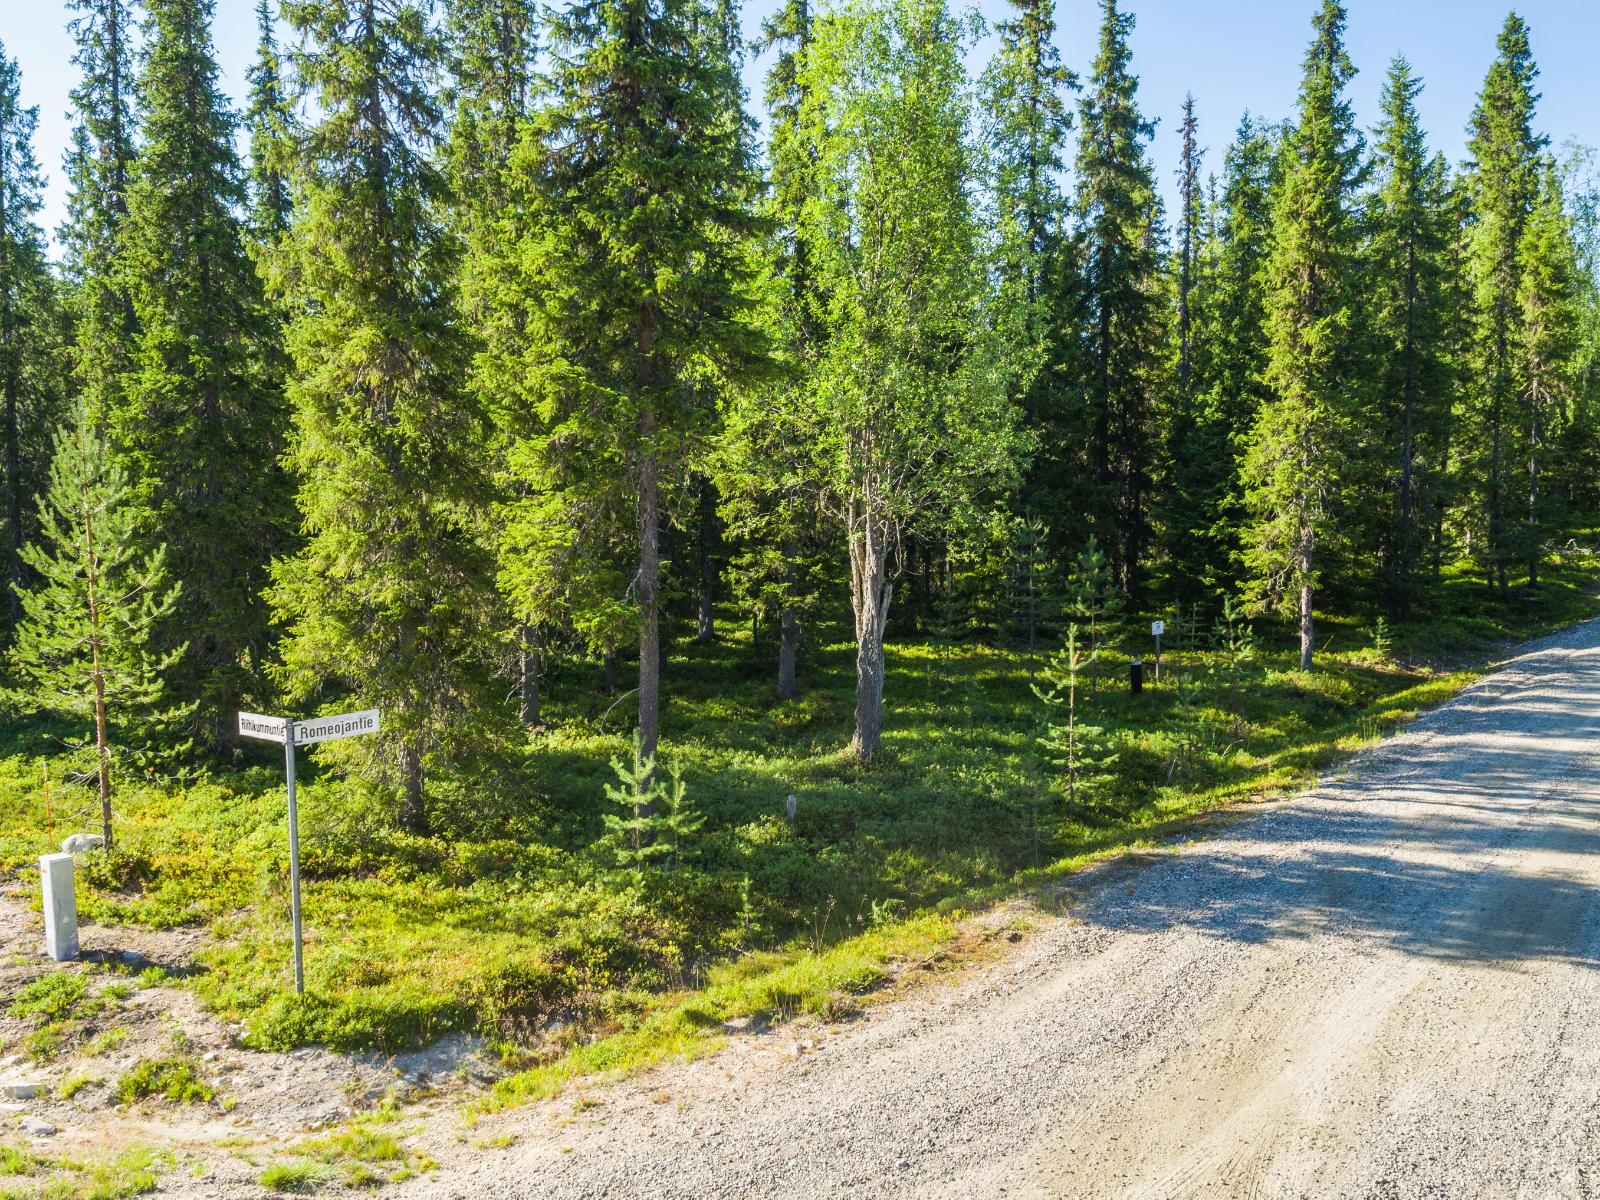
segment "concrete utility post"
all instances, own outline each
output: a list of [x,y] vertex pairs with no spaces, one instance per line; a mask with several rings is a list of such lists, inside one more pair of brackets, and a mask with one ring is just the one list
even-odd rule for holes
[[43,855],[40,860],[46,952],[54,961],[69,961],[77,958],[80,950],[74,884],[74,856],[68,852]]

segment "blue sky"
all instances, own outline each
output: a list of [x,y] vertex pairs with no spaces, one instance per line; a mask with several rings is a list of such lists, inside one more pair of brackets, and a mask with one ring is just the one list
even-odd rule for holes
[[[1126,0],[1138,23],[1131,43],[1143,110],[1160,121],[1152,152],[1165,190],[1170,196],[1177,153],[1176,118],[1186,91],[1195,93],[1208,168],[1220,169],[1222,151],[1245,109],[1275,119],[1291,112],[1315,0]],[[1358,70],[1352,96],[1364,127],[1374,122],[1383,75],[1394,53],[1404,52],[1427,83],[1419,104],[1433,144],[1458,160],[1464,151],[1464,127],[1494,51],[1494,40],[1508,9],[1504,0],[1349,0],[1348,46]],[[1600,74],[1593,65],[1600,50],[1600,5],[1590,0],[1526,0],[1517,6],[1532,28],[1534,53],[1541,69],[1540,125],[1553,141],[1600,142]],[[74,82],[63,0],[5,0],[0,41],[22,66],[24,101],[40,107],[39,158],[50,176],[45,219],[52,230],[63,216],[65,196],[60,162],[69,137],[68,94]],[[239,98],[254,44],[254,0],[217,0],[216,41],[228,91]],[[1058,43],[1066,63],[1083,74],[1092,60],[1099,6],[1094,0],[1058,0]],[[745,25],[751,33],[778,0],[747,0]],[[746,78],[753,101],[758,101],[765,61],[751,59]],[[980,11],[991,20],[1005,14],[1005,0],[980,0]],[[988,40],[974,51],[975,72],[993,45]]]

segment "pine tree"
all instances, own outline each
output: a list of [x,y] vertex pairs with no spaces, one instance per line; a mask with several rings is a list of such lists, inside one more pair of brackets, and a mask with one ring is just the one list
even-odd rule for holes
[[1379,523],[1380,590],[1391,617],[1409,618],[1420,594],[1426,547],[1446,499],[1451,409],[1459,379],[1457,361],[1463,335],[1459,320],[1467,299],[1460,291],[1452,255],[1457,232],[1449,169],[1441,155],[1429,158],[1414,102],[1423,87],[1403,57],[1396,57],[1390,69],[1382,99],[1383,121],[1377,132],[1376,159],[1378,186],[1369,206],[1364,293],[1374,339],[1376,419],[1372,424],[1379,494],[1392,498],[1392,509]]
[[112,405],[135,333],[133,310],[115,263],[134,159],[132,22],[128,0],[68,0],[68,11],[78,14],[69,27],[77,45],[73,60],[82,78],[71,96],[77,119],[65,165],[70,189],[67,220],[59,234],[66,251],[66,276],[74,288],[75,343],[73,372],[96,420],[101,420]]
[[44,183],[33,152],[38,109],[21,106],[19,68],[0,45],[0,403],[3,407],[3,473],[0,477],[4,537],[0,584],[7,592],[0,629],[8,631],[22,615],[16,590],[28,583],[22,551],[36,532],[32,498],[42,490],[48,456],[48,440],[61,400],[56,358],[62,332],[57,291],[45,254],[43,233],[37,222]]
[[136,525],[146,546],[166,545],[169,569],[183,587],[168,642],[188,644],[176,683],[183,696],[199,701],[197,739],[210,749],[232,741],[234,716],[244,699],[260,695],[268,643],[267,564],[293,521],[280,466],[284,405],[264,374],[274,333],[239,219],[245,203],[244,177],[233,146],[237,122],[220,90],[210,38],[213,0],[150,0],[138,88],[142,146],[133,168],[117,262],[119,289],[131,299],[137,332],[107,415],[108,431],[129,469]]
[[1271,345],[1266,377],[1275,394],[1261,410],[1252,433],[1243,469],[1251,518],[1246,534],[1247,559],[1262,597],[1291,606],[1298,612],[1301,670],[1312,669],[1314,645],[1313,605],[1320,576],[1319,544],[1332,536],[1330,514],[1359,388],[1359,335],[1353,315],[1356,229],[1350,210],[1362,150],[1345,88],[1355,71],[1342,46],[1346,12],[1336,0],[1325,0],[1314,20],[1315,37],[1306,56],[1297,123],[1289,137],[1284,179],[1274,209],[1274,245],[1268,268],[1267,326]]
[[249,227],[253,240],[261,247],[274,248],[288,228],[292,212],[290,189],[284,173],[285,157],[291,150],[293,115],[282,71],[282,61],[277,41],[271,0],[257,0],[258,43],[256,57],[248,73],[249,97],[245,117],[250,153],[249,190],[250,204]]
[[1154,126],[1137,110],[1137,77],[1131,74],[1129,40],[1135,19],[1117,8],[1117,0],[1101,0],[1103,15],[1098,54],[1080,106],[1075,209],[1078,220],[1084,309],[1082,385],[1089,416],[1089,469],[1094,483],[1093,510],[1106,521],[1108,549],[1121,585],[1132,603],[1137,603],[1150,535],[1152,445],[1157,398],[1164,386],[1162,361],[1167,315],[1156,248],[1161,241],[1160,208],[1146,151]]
[[1580,316],[1575,247],[1554,162],[1544,162],[1535,205],[1524,228],[1518,252],[1521,281],[1516,298],[1518,370],[1522,405],[1522,439],[1526,455],[1525,526],[1517,540],[1531,586],[1537,584],[1545,543],[1561,525],[1563,515],[1553,511],[1544,478],[1553,444],[1558,443],[1562,419],[1569,414],[1572,395],[1571,374],[1579,347]]
[[1493,587],[1504,597],[1509,591],[1509,568],[1518,548],[1519,505],[1515,502],[1518,463],[1526,463],[1517,356],[1518,300],[1522,273],[1520,256],[1523,234],[1537,197],[1539,159],[1546,141],[1533,130],[1537,68],[1532,59],[1528,27],[1516,13],[1509,14],[1497,41],[1498,55],[1489,72],[1471,119],[1467,179],[1472,211],[1469,258],[1475,319],[1470,379],[1472,391],[1463,405],[1462,477],[1467,483],[1470,508],[1468,527],[1476,555]]
[[493,569],[475,517],[487,500],[482,450],[489,428],[481,408],[463,387],[468,353],[453,294],[459,248],[440,221],[448,190],[434,158],[440,115],[429,85],[441,65],[443,42],[417,0],[285,0],[283,14],[301,39],[290,57],[316,119],[303,133],[290,166],[296,216],[270,271],[277,298],[293,312],[286,341],[295,366],[289,393],[295,417],[288,460],[298,477],[306,545],[274,564],[271,602],[284,627],[282,681],[295,697],[345,692],[384,710],[382,734],[336,744],[333,752],[399,792],[399,821],[414,833],[429,831],[424,772],[493,725],[485,659],[494,638]]
[[858,0],[820,19],[806,68],[807,94],[800,125],[811,155],[811,188],[800,226],[817,289],[814,302],[824,325],[820,357],[807,389],[821,482],[830,512],[841,524],[849,556],[857,674],[854,751],[864,759],[881,749],[885,630],[906,535],[943,532],[984,488],[1003,481],[1015,462],[1013,417],[994,358],[970,334],[982,321],[980,282],[972,268],[978,235],[970,204],[969,106],[956,28],[940,0]]
[[157,633],[176,609],[180,586],[167,580],[163,549],[142,550],[126,476],[84,407],[70,424],[57,432],[48,488],[39,503],[41,538],[22,551],[36,582],[21,594],[24,615],[10,656],[15,674],[25,689],[19,699],[29,706],[93,724],[82,746],[91,747],[106,850],[112,849],[112,767],[115,756],[163,727],[187,723],[190,710],[167,699],[166,677],[184,649],[180,646],[163,653],[154,648]]

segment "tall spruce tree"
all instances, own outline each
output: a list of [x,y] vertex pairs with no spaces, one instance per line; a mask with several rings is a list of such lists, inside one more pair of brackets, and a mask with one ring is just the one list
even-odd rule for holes
[[[507,578],[519,620],[545,621],[553,598],[578,605],[569,618],[592,627],[610,626],[621,602],[633,610],[639,650],[638,720],[644,756],[654,755],[659,734],[661,646],[661,542],[670,515],[685,499],[690,469],[698,465],[715,422],[713,397],[760,353],[750,319],[753,161],[732,49],[733,13],[699,0],[588,0],[551,15],[546,36],[551,62],[548,104],[535,117],[513,165],[519,220],[507,229],[506,253],[516,261],[511,310],[526,320],[520,359],[509,368],[521,413],[510,458],[520,498],[507,523]],[[633,563],[614,588],[604,586],[615,562],[606,551],[620,521],[632,517]],[[578,559],[588,559],[592,584],[580,594],[571,586]]]
[[116,262],[134,156],[134,126],[131,110],[134,79],[131,7],[128,0],[68,0],[68,10],[76,14],[69,27],[76,44],[73,60],[81,79],[71,95],[76,121],[65,163],[69,186],[67,221],[61,229],[67,279],[73,286],[74,334],[74,375],[95,420],[102,420],[115,400],[117,383],[124,374],[135,331],[133,309]]
[[1106,542],[1121,586],[1136,603],[1150,539],[1151,470],[1157,402],[1164,386],[1167,309],[1157,250],[1160,240],[1160,206],[1146,152],[1154,127],[1137,109],[1137,78],[1131,71],[1129,42],[1135,17],[1118,9],[1117,0],[1100,0],[1103,14],[1098,51],[1080,106],[1074,206],[1079,225],[1083,302],[1081,389],[1087,408],[1089,470],[1096,490],[1090,499],[1097,524],[1105,523]]
[[1265,270],[1272,242],[1272,204],[1279,164],[1278,139],[1272,128],[1246,114],[1225,156],[1221,192],[1208,217],[1208,233],[1198,253],[1192,310],[1190,405],[1177,413],[1169,428],[1166,512],[1167,551],[1173,588],[1188,603],[1236,591],[1240,581],[1238,532],[1246,514],[1238,464],[1258,412],[1270,394],[1263,381],[1267,362]]
[[7,594],[0,612],[0,634],[8,631],[22,615],[17,590],[29,582],[22,552],[38,526],[33,498],[42,490],[49,456],[49,437],[62,399],[56,357],[62,332],[58,292],[45,255],[43,233],[38,223],[44,183],[32,149],[39,112],[21,104],[19,68],[0,45],[0,405],[3,411],[3,463],[0,467],[0,526],[4,532],[0,581]]
[[290,165],[295,219],[272,263],[271,285],[293,313],[286,340],[294,365],[289,394],[295,416],[288,460],[298,477],[306,545],[274,565],[271,601],[284,626],[282,680],[299,700],[319,694],[338,704],[347,696],[383,709],[383,733],[338,744],[334,753],[398,793],[400,823],[417,833],[430,830],[425,773],[493,723],[484,661],[493,638],[492,561],[479,534],[477,515],[487,498],[482,451],[488,422],[464,384],[468,353],[452,289],[459,253],[441,218],[448,191],[434,154],[441,116],[430,86],[441,66],[444,43],[419,0],[288,0],[282,12],[300,39],[289,55],[316,117],[302,135]]
[[274,331],[244,239],[245,183],[234,145],[237,122],[220,90],[210,35],[213,0],[150,0],[138,89],[142,147],[134,165],[118,257],[119,286],[132,302],[137,333],[106,418],[112,441],[129,468],[136,525],[147,546],[166,545],[169,571],[183,586],[167,640],[188,645],[175,682],[184,697],[198,702],[196,740],[213,750],[236,737],[231,731],[241,701],[261,694],[268,638],[267,564],[292,522],[286,482],[278,463],[283,443],[284,407],[264,371]]
[[1410,618],[1422,592],[1426,549],[1446,500],[1451,413],[1457,387],[1465,302],[1456,273],[1453,249],[1458,233],[1449,168],[1442,156],[1429,157],[1415,104],[1422,85],[1403,56],[1391,63],[1382,98],[1383,120],[1376,133],[1377,189],[1369,204],[1364,292],[1374,340],[1374,420],[1370,428],[1378,489],[1391,503],[1379,523],[1379,592],[1392,617]]
[[1349,207],[1358,182],[1362,147],[1345,90],[1355,71],[1344,49],[1345,10],[1336,0],[1324,0],[1313,22],[1315,35],[1305,59],[1296,124],[1288,138],[1283,182],[1274,207],[1274,244],[1267,270],[1267,326],[1270,342],[1266,378],[1275,395],[1258,413],[1243,467],[1251,520],[1245,532],[1247,559],[1258,591],[1267,601],[1285,604],[1298,616],[1301,670],[1312,669],[1315,638],[1313,611],[1325,544],[1335,532],[1330,516],[1351,435],[1352,416],[1359,411],[1360,337],[1353,310],[1356,299],[1356,226]]
[[1010,355],[1011,392],[1037,445],[1037,458],[1019,490],[1016,506],[1056,529],[1069,529],[1075,522],[1064,517],[1077,489],[1061,477],[1077,451],[1071,417],[1073,402],[1065,376],[1071,355],[1066,342],[1073,324],[1075,263],[1066,234],[1067,205],[1061,189],[1073,119],[1068,99],[1080,86],[1074,73],[1063,65],[1053,43],[1055,28],[1053,6],[1045,0],[1010,0],[1013,14],[996,25],[1000,44],[979,85],[989,170],[991,239],[998,293],[991,307]]
[[1520,254],[1523,235],[1538,192],[1538,166],[1546,140],[1533,130],[1537,75],[1526,23],[1514,12],[1508,15],[1497,42],[1498,56],[1489,71],[1470,124],[1469,158],[1466,174],[1472,213],[1469,256],[1475,320],[1469,394],[1462,406],[1461,466],[1470,505],[1467,526],[1473,549],[1492,587],[1505,597],[1520,541],[1522,506],[1517,503],[1519,464],[1526,463],[1517,353],[1518,299],[1522,273]]
[[1581,315],[1575,248],[1555,164],[1548,160],[1542,165],[1538,192],[1518,249],[1521,283],[1516,297],[1518,368],[1525,470],[1523,527],[1518,548],[1531,585],[1536,585],[1546,542],[1561,529],[1567,516],[1555,509],[1546,476],[1550,473],[1552,450],[1562,442],[1562,424],[1574,419],[1572,374],[1580,343]]
[[248,72],[249,96],[244,120],[249,140],[249,229],[257,245],[272,248],[288,229],[292,208],[289,186],[284,173],[284,159],[292,140],[293,117],[277,39],[272,0],[257,0],[258,39],[256,57]]
[[[510,197],[510,159],[532,110],[537,92],[538,11],[532,0],[458,0],[449,7],[450,125],[446,156],[454,198],[453,219],[463,246],[460,294],[463,326],[476,338],[472,383],[494,422],[493,479],[505,491],[498,499],[515,501],[516,484],[508,474],[505,458],[512,438],[493,365],[520,337],[524,321],[497,303],[498,290],[507,283],[499,250]],[[541,726],[541,690],[546,636],[539,624],[507,617],[502,663],[515,680],[522,724],[529,729]]]

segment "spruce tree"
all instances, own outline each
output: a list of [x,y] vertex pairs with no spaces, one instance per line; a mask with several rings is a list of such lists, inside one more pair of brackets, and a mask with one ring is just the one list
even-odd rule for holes
[[128,0],[68,0],[68,10],[76,14],[69,27],[76,44],[73,60],[81,79],[71,96],[76,118],[66,162],[69,191],[67,220],[59,234],[65,249],[66,278],[73,285],[74,339],[74,375],[95,419],[102,421],[115,400],[117,383],[124,373],[135,330],[133,308],[116,263],[134,157],[132,20]]
[[1360,339],[1355,317],[1356,228],[1350,210],[1362,149],[1345,89],[1355,71],[1343,47],[1345,11],[1336,0],[1325,0],[1313,21],[1315,35],[1305,59],[1296,125],[1289,136],[1283,182],[1274,207],[1274,244],[1267,270],[1267,328],[1271,347],[1265,376],[1275,395],[1258,413],[1243,468],[1250,522],[1245,532],[1247,560],[1259,595],[1293,610],[1298,617],[1301,670],[1312,669],[1314,644],[1313,608],[1322,565],[1319,555],[1334,532],[1330,516],[1359,402]]
[[165,727],[187,724],[190,708],[168,697],[166,677],[184,650],[180,645],[162,653],[155,646],[161,628],[172,618],[181,589],[166,576],[163,548],[143,550],[126,475],[86,409],[81,406],[72,423],[59,429],[54,442],[48,488],[39,501],[41,537],[22,551],[34,581],[21,595],[24,613],[11,654],[12,670],[24,689],[18,699],[28,706],[91,724],[91,730],[79,745],[91,752],[106,850],[112,849],[112,760]]
[[43,180],[32,150],[38,112],[20,103],[20,70],[0,45],[0,404],[3,408],[3,464],[0,485],[4,536],[0,580],[8,595],[0,613],[0,631],[8,631],[22,615],[16,589],[28,583],[22,552],[36,530],[33,498],[42,490],[49,453],[49,436],[62,398],[56,359],[62,332],[57,289],[45,255],[43,232],[38,224]]
[[[503,489],[497,502],[516,503],[505,460],[512,438],[494,366],[519,339],[523,321],[496,301],[506,281],[499,251],[510,195],[510,159],[535,102],[537,87],[538,13],[531,0],[458,0],[449,7],[450,123],[446,155],[454,201],[453,220],[463,247],[459,292],[463,327],[473,335],[476,367],[471,382],[494,422],[493,479]],[[541,726],[541,684],[549,634],[536,623],[516,620],[506,614],[502,669],[514,676],[522,724],[531,730]],[[493,529],[505,529],[507,524],[490,518]],[[492,545],[497,541],[492,530],[486,534]]]
[[1129,40],[1135,19],[1118,8],[1117,0],[1101,0],[1103,16],[1098,51],[1080,106],[1074,208],[1078,219],[1083,297],[1081,385],[1088,416],[1088,467],[1095,490],[1089,499],[1121,585],[1132,603],[1138,603],[1142,567],[1150,542],[1151,467],[1157,400],[1165,385],[1163,357],[1168,317],[1156,248],[1161,241],[1160,208],[1146,151],[1154,127],[1137,109],[1137,77],[1131,73]]
[[281,398],[263,374],[273,329],[244,239],[245,179],[233,145],[237,122],[220,90],[210,37],[213,0],[150,0],[138,88],[142,146],[134,165],[118,256],[119,288],[132,302],[137,332],[107,415],[108,431],[129,469],[136,524],[145,546],[166,545],[169,569],[183,587],[168,641],[188,643],[176,686],[198,704],[196,739],[210,749],[234,740],[233,722],[243,700],[260,695],[268,641],[267,564],[292,522],[285,479],[278,465],[285,419]]
[[1181,599],[1195,605],[1202,597],[1233,593],[1239,582],[1239,528],[1245,517],[1242,485],[1237,464],[1256,416],[1269,394],[1263,380],[1267,358],[1265,269],[1272,241],[1271,214],[1279,154],[1274,132],[1247,113],[1225,155],[1221,192],[1209,209],[1204,238],[1196,254],[1191,312],[1189,404],[1175,412],[1168,428],[1165,528],[1171,583]]
[[1371,319],[1375,369],[1375,419],[1371,426],[1377,490],[1391,502],[1378,527],[1380,593],[1391,616],[1403,620],[1411,615],[1421,591],[1426,548],[1446,500],[1451,410],[1459,380],[1457,360],[1463,334],[1460,315],[1466,303],[1456,276],[1453,249],[1458,233],[1448,167],[1441,156],[1429,157],[1414,103],[1423,86],[1403,57],[1394,58],[1382,97],[1383,120],[1376,134],[1377,189],[1369,204],[1364,294]]
[[1544,162],[1534,206],[1523,231],[1518,252],[1521,280],[1517,296],[1517,347],[1522,421],[1521,438],[1525,453],[1524,524],[1517,542],[1531,585],[1537,585],[1545,544],[1562,526],[1564,514],[1554,511],[1546,480],[1552,448],[1559,443],[1562,421],[1572,419],[1572,371],[1579,346],[1581,314],[1575,249],[1554,162]]
[[383,733],[337,744],[332,753],[399,793],[399,822],[414,833],[430,830],[425,774],[491,725],[485,658],[493,639],[492,566],[475,517],[487,500],[482,450],[488,429],[481,407],[463,387],[468,353],[452,288],[459,251],[441,222],[448,195],[435,155],[441,115],[429,86],[442,64],[443,41],[418,0],[288,0],[283,14],[300,39],[289,55],[316,118],[303,133],[289,167],[296,215],[270,273],[277,296],[293,313],[286,340],[295,367],[289,391],[295,418],[287,459],[297,475],[306,545],[274,564],[271,600],[285,631],[281,677],[295,699],[321,695],[383,709]]
[[1538,168],[1545,141],[1533,128],[1537,68],[1532,57],[1527,24],[1514,12],[1508,16],[1497,41],[1498,56],[1489,71],[1470,124],[1469,159],[1466,176],[1472,211],[1469,256],[1475,319],[1469,393],[1462,407],[1461,473],[1469,494],[1468,530],[1475,553],[1491,585],[1503,597],[1508,593],[1510,564],[1517,555],[1522,508],[1517,502],[1519,465],[1526,462],[1517,352],[1518,301],[1522,280],[1520,252],[1524,232],[1538,192]]
[[249,139],[250,234],[258,245],[272,248],[288,229],[292,208],[289,186],[284,173],[284,155],[289,152],[293,129],[293,118],[276,35],[272,0],[257,0],[258,43],[256,57],[248,73],[249,97],[244,120]]
[[[697,0],[588,0],[551,16],[546,38],[550,51],[549,102],[535,117],[514,164],[518,217],[507,233],[507,254],[516,259],[513,312],[527,315],[521,355],[509,368],[519,410],[510,461],[519,500],[507,528],[509,564],[502,568],[521,620],[542,621],[554,595],[578,603],[571,620],[603,628],[611,625],[619,603],[632,608],[639,649],[638,719],[644,756],[654,755],[659,733],[660,693],[661,541],[670,513],[685,499],[686,465],[698,465],[714,427],[714,393],[740,377],[759,349],[749,317],[753,164],[732,50],[730,14]],[[633,529],[632,566],[610,585],[607,545],[624,522]],[[575,557],[595,565],[594,586],[574,590]]]
[[991,306],[1007,355],[1010,390],[1038,452],[1020,487],[1015,501],[1025,518],[1049,525],[1056,551],[1061,548],[1062,532],[1078,523],[1077,513],[1067,516],[1078,491],[1063,475],[1076,454],[1072,393],[1066,377],[1075,293],[1075,263],[1067,238],[1067,205],[1061,189],[1073,119],[1068,99],[1079,87],[1075,74],[1063,65],[1053,43],[1055,28],[1053,6],[1045,0],[1011,0],[1012,16],[996,24],[1000,44],[981,80],[979,90],[988,163],[990,236],[997,293]]

